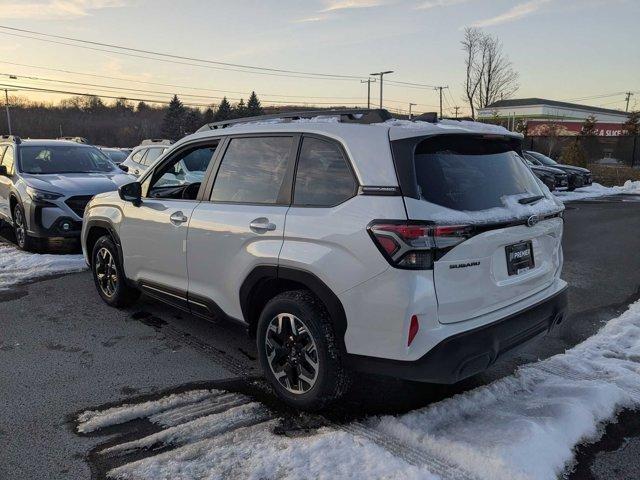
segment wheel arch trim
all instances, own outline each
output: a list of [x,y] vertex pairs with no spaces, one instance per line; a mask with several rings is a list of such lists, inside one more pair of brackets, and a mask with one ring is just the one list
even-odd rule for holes
[[346,353],[344,339],[347,327],[346,314],[341,302],[335,293],[316,275],[308,271],[296,268],[272,265],[261,265],[255,267],[247,276],[241,285],[239,293],[241,310],[246,323],[252,326],[251,309],[252,296],[257,293],[260,287],[267,281],[290,281],[301,284],[319,298],[328,310],[339,347],[342,353]]

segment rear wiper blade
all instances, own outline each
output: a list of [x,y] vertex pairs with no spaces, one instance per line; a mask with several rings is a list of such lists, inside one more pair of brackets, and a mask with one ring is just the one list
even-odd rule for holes
[[545,195],[536,195],[538,196],[534,196],[522,198],[518,200],[519,203],[524,205],[525,204],[529,204],[534,203],[546,197],[543,196]]

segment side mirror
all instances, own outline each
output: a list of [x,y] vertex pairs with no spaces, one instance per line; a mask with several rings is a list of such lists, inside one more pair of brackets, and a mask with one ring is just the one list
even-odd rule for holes
[[141,192],[142,194],[141,184],[138,182],[133,182],[120,186],[118,190],[120,198],[126,201],[132,202],[135,205],[139,205],[141,201]]
[[118,166],[122,171],[126,173],[127,172],[129,172],[129,167],[125,165],[121,164],[118,164]]
[[7,169],[5,165],[0,165],[0,176],[8,176],[8,173]]

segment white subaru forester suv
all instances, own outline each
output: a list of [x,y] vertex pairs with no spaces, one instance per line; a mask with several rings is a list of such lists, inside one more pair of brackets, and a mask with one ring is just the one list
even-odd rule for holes
[[[83,250],[102,300],[117,308],[133,303],[141,292],[204,318],[222,318],[242,322],[255,337],[264,374],[282,400],[300,408],[317,409],[338,398],[347,390],[354,372],[360,371],[434,383],[453,383],[483,371],[509,350],[548,332],[565,318],[567,307],[566,283],[561,279],[563,208],[521,160],[521,136],[498,127],[461,121],[405,121],[392,119],[385,110],[307,112],[210,124],[173,145],[137,182],[122,186],[117,193],[98,194],[87,206],[82,233]],[[185,162],[199,166],[201,182],[182,181],[178,166]]]

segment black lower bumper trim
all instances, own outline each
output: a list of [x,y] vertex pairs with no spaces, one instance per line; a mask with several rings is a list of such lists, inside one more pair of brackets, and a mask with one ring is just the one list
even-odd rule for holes
[[[82,221],[77,221],[70,217],[60,217],[48,228],[44,227],[42,219],[42,209],[49,205],[33,205],[30,211],[29,226],[29,235],[38,238],[80,238],[82,226]],[[64,224],[68,225],[68,230],[63,228]]]
[[452,384],[481,372],[490,366],[505,353],[542,334],[546,334],[566,317],[568,301],[566,288],[553,296],[522,311],[491,324],[457,334],[442,341],[418,360],[409,362],[349,354],[348,361],[350,368],[358,371],[424,382],[447,384]]

